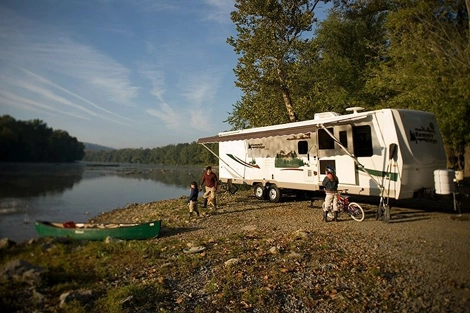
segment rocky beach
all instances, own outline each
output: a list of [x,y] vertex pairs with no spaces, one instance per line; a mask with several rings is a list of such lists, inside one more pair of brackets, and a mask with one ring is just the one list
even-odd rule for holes
[[461,215],[454,211],[450,200],[419,199],[411,203],[405,201],[393,204],[390,223],[375,220],[376,203],[352,200],[361,203],[367,215],[363,222],[355,222],[344,213],[340,214],[338,222],[323,222],[321,216],[321,200],[316,200],[311,204],[309,200],[289,199],[280,203],[272,203],[255,199],[250,190],[233,195],[227,192],[218,194],[219,210],[201,209],[201,217],[189,219],[186,198],[128,205],[94,217],[93,221],[141,222],[161,218],[163,227],[159,238],[143,241],[125,241],[85,242],[43,238],[19,244],[4,239],[2,249],[1,306],[9,312],[293,312],[470,312],[470,219],[468,203],[463,204]]

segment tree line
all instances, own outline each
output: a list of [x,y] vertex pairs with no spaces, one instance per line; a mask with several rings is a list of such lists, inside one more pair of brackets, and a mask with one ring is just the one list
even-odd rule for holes
[[[49,128],[43,121],[36,119],[28,121],[18,121],[8,115],[0,116],[0,162],[70,162],[79,161],[146,164],[177,165],[218,165],[218,158],[201,145],[194,143],[188,143],[172,144],[151,149],[141,149],[91,150],[85,151],[85,145],[69,135],[66,131]],[[207,146],[216,154],[218,153],[218,144],[211,144]]]
[[[218,159],[203,146],[194,142],[190,143],[186,143],[172,144],[165,146],[150,149],[150,148],[131,149],[131,148],[108,151],[86,151],[83,161],[120,163],[156,164],[169,165],[214,165],[218,164]],[[214,153],[218,154],[218,144],[209,144],[208,146]]]
[[0,162],[72,162],[83,159],[84,153],[84,144],[78,141],[75,137],[71,137],[66,131],[61,130],[57,130],[47,127],[47,124],[37,119],[29,121],[18,121],[8,115],[0,116]]
[[[369,110],[385,108],[401,108],[428,111],[436,115],[448,154],[456,156],[458,168],[463,167],[463,157],[466,147],[468,154],[466,160],[470,161],[470,41],[469,0],[372,0],[368,1],[352,0],[268,0],[264,1],[236,0],[231,17],[238,33],[227,40],[239,57],[234,72],[236,76],[236,86],[242,90],[242,97],[233,106],[227,120],[233,130],[312,119],[317,112],[332,111],[342,113],[349,107],[359,106]],[[319,21],[315,13],[325,2],[333,6],[324,20]]]

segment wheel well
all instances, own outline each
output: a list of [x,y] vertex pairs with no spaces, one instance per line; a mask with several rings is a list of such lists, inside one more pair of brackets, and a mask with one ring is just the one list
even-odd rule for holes
[[261,185],[267,189],[272,185],[276,185],[274,183],[266,182],[262,183],[264,182],[253,182],[252,185],[252,187],[255,187],[257,185]]

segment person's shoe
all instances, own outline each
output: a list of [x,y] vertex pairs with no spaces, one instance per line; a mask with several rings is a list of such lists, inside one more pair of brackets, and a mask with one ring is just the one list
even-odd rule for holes
[[217,202],[216,198],[214,198],[213,201],[214,210],[217,210],[218,209]]

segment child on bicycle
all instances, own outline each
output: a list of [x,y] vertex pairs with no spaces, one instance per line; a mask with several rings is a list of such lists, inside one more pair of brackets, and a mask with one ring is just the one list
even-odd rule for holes
[[338,205],[337,207],[338,198],[337,196],[339,180],[335,173],[334,169],[330,167],[327,167],[326,172],[326,176],[322,183],[325,189],[326,196],[325,197],[325,205],[324,207],[323,218],[326,223],[327,219],[328,209],[333,201],[334,221],[337,221],[338,213]]

